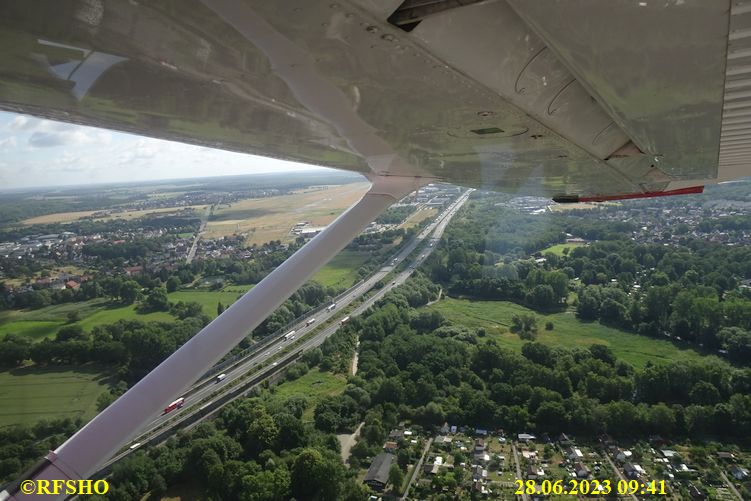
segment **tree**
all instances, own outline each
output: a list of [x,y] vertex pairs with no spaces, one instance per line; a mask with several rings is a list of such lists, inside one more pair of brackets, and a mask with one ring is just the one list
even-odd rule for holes
[[302,450],[292,463],[291,482],[291,491],[293,496],[300,501],[307,500],[324,501],[336,498],[340,487],[339,482],[343,475],[341,464],[329,458],[325,458],[317,449],[307,448]]
[[251,419],[246,432],[245,449],[252,454],[256,455],[276,444],[279,434],[279,429],[273,418],[269,415],[265,408],[257,405],[251,414],[250,419]]
[[535,342],[525,343],[522,347],[522,355],[529,360],[538,364],[545,366],[550,366],[554,365],[555,358],[553,355],[551,348],[543,344]]
[[166,289],[161,287],[157,287],[150,292],[147,297],[144,304],[145,308],[149,311],[165,311],[169,310],[169,302]]
[[714,385],[706,381],[698,381],[692,388],[689,393],[689,397],[692,403],[703,405],[714,405],[720,401],[720,393]]
[[560,304],[560,296],[556,297],[556,293],[550,285],[544,284],[546,285],[538,285],[533,288],[529,295],[529,301],[539,308],[546,309],[552,308]]
[[6,334],[0,341],[0,366],[9,367],[14,367],[20,364],[25,360],[30,357],[31,351],[31,341],[27,338],[11,334]]
[[616,357],[612,350],[608,346],[601,344],[594,344],[590,346],[589,350],[593,357],[606,363],[612,366],[616,363]]
[[512,315],[511,327],[511,331],[517,333],[521,339],[534,340],[537,334],[537,317],[532,314],[525,313],[520,315],[516,314]]
[[141,288],[139,284],[133,280],[129,280],[122,283],[119,289],[118,295],[125,304],[133,304],[137,300],[140,293]]
[[401,493],[401,487],[404,481],[404,475],[400,467],[397,463],[391,465],[389,472],[389,482],[392,486],[392,490],[396,493]]
[[217,316],[221,315],[225,310],[225,309],[224,305],[220,302],[218,302],[217,305]]
[[599,318],[600,302],[599,295],[595,287],[585,286],[580,288],[578,293],[577,316],[585,320],[594,320]]
[[57,333],[55,338],[57,342],[79,339],[77,340],[85,339],[86,335],[80,325],[69,325],[59,329]]
[[180,279],[176,276],[172,276],[166,281],[165,285],[167,292],[174,292],[178,289],[181,284]]

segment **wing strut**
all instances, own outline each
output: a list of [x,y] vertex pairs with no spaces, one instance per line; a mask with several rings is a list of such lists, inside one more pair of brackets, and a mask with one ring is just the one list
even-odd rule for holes
[[[321,233],[300,249],[236,302],[58,448],[50,452],[41,463],[23,479],[51,480],[85,479],[134,436],[145,425],[159,415],[163,408],[179,395],[245,337],[380,214],[391,205],[422,184],[421,178],[393,176],[372,178],[373,185],[361,200],[341,215]],[[6,491],[0,492],[0,499],[32,499],[19,491],[17,482]],[[50,495],[41,495],[40,499],[51,499]]]

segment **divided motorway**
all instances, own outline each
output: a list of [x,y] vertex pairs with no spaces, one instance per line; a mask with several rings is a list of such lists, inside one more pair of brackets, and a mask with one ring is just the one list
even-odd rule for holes
[[[278,335],[250,353],[222,368],[224,378],[220,381],[213,375],[198,381],[183,394],[184,404],[181,408],[159,416],[146,426],[129,446],[106,463],[105,467],[109,466],[133,452],[141,445],[151,441],[158,436],[164,436],[166,431],[179,427],[196,413],[207,409],[224,394],[237,389],[232,383],[241,379],[279,365],[280,368],[299,356],[302,352],[319,346],[341,326],[340,321],[334,322],[322,329],[315,330],[320,325],[342,316],[339,312],[369,291],[390,274],[423,243],[429,242],[405,270],[390,277],[391,283],[385,285],[350,312],[348,316],[355,316],[364,312],[392,288],[405,282],[414,271],[433,251],[435,243],[440,239],[452,217],[466,201],[473,190],[469,189],[461,195],[383,266],[369,277],[336,298],[335,307],[322,309],[299,319],[296,323],[288,326]],[[285,339],[284,334],[294,330],[296,340]],[[212,407],[213,411],[232,400],[223,399],[222,403]],[[257,378],[250,377],[249,381],[259,382]],[[293,349],[284,350],[293,344]]]

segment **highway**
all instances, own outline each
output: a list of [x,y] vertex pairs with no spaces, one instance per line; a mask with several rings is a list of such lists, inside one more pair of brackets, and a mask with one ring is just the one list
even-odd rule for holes
[[[122,451],[105,464],[109,465],[120,460],[135,450],[141,444],[147,442],[167,429],[177,427],[191,415],[209,406],[225,392],[236,389],[232,382],[297,357],[299,353],[319,346],[341,326],[340,320],[317,330],[318,326],[343,315],[340,311],[362,296],[390,274],[419,246],[429,237],[429,245],[415,258],[407,269],[390,278],[391,282],[386,284],[347,315],[354,316],[361,314],[393,288],[405,282],[414,271],[432,252],[451,218],[466,201],[473,190],[467,190],[461,195],[405,246],[382,267],[368,278],[337,297],[334,308],[323,308],[304,317],[258,349],[235,361],[220,371],[226,376],[220,381],[213,375],[200,380],[190,387],[182,396],[185,400],[183,407],[158,416],[140,432],[138,438],[130,442],[130,447]],[[288,340],[283,335],[294,330],[296,338]],[[294,348],[280,353],[290,345]]]

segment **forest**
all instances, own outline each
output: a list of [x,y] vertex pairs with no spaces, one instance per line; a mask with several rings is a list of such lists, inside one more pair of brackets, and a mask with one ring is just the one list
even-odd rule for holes
[[[115,488],[108,499],[133,499],[150,492],[157,494],[186,483],[212,499],[295,500],[364,500],[369,490],[355,479],[356,472],[380,451],[391,429],[406,420],[416,431],[431,432],[446,422],[490,429],[503,429],[505,433],[574,433],[581,437],[608,433],[614,437],[629,438],[657,434],[677,440],[688,437],[696,443],[705,437],[733,442],[744,440],[751,421],[751,369],[730,369],[702,363],[650,365],[638,370],[617,358],[603,345],[571,349],[552,348],[529,341],[519,353],[498,346],[482,332],[449,323],[438,313],[419,308],[437,295],[438,287],[422,276],[388,293],[377,305],[340,330],[318,349],[308,352],[286,377],[294,380],[316,365],[344,373],[355,348],[355,338],[360,340],[359,374],[348,377],[344,392],[323,399],[315,406],[312,423],[302,417],[311,404],[303,394],[281,400],[273,398],[274,388],[258,390],[254,396],[225,407],[219,418],[169,439],[166,445],[136,454],[114,468],[111,480]],[[332,433],[353,430],[359,421],[365,423],[346,467],[338,457],[339,445]],[[416,460],[415,451],[402,446],[396,459],[401,468]]]
[[[474,299],[512,301],[542,312],[561,311],[572,305],[581,319],[591,321],[597,320],[641,335],[671,339],[677,342],[688,343],[708,353],[720,353],[736,363],[748,364],[751,358],[751,289],[743,284],[751,278],[751,246],[730,246],[698,239],[687,239],[681,246],[634,242],[628,238],[627,223],[621,228],[611,222],[568,215],[552,215],[542,219],[495,207],[498,197],[490,195],[475,199],[463,214],[463,223],[449,226],[445,240],[427,261],[426,268],[431,279],[447,288],[452,295]],[[568,235],[597,241],[565,251],[562,256],[539,252],[547,246],[564,240]]]

